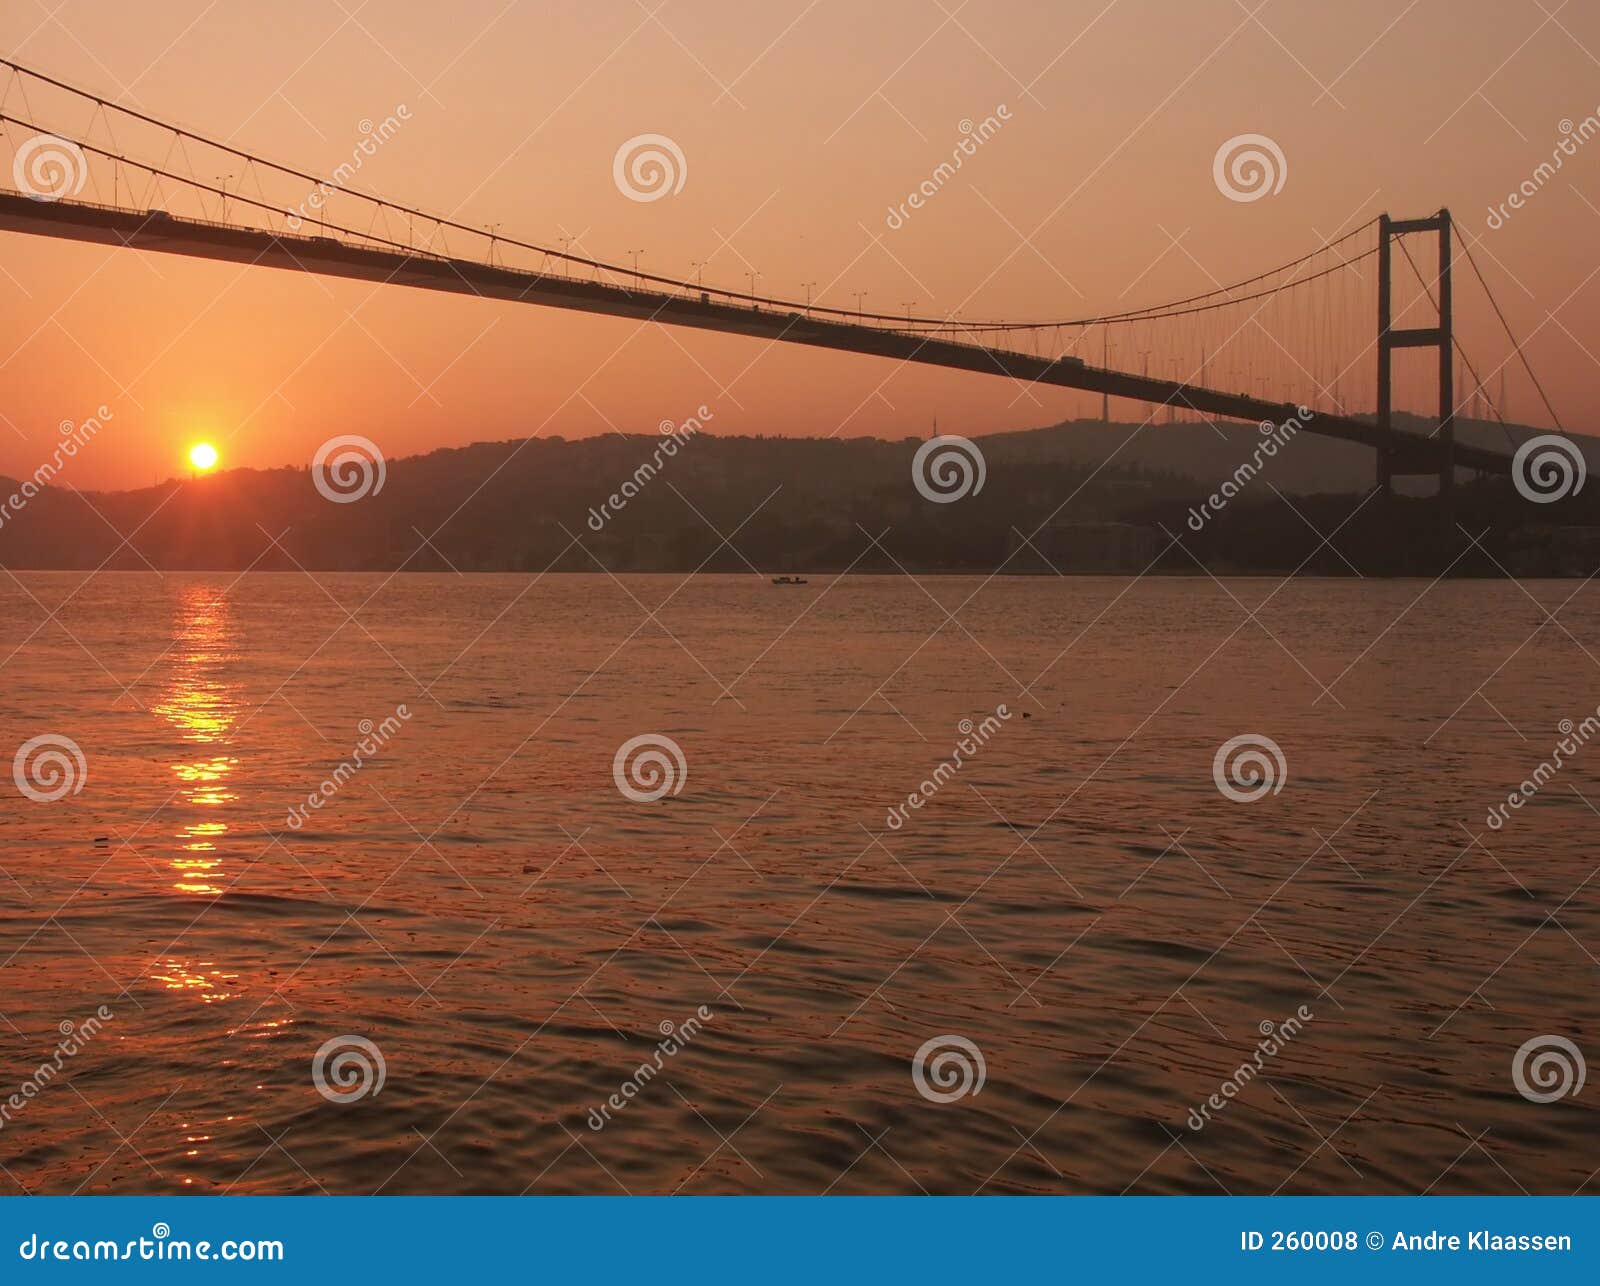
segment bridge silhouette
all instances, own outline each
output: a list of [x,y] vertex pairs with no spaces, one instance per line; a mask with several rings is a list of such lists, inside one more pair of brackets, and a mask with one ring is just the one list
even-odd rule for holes
[[[1457,361],[1473,374],[1476,401],[1500,417],[1454,333],[1453,228],[1448,210],[1410,221],[1381,216],[1295,260],[1238,282],[1169,303],[1100,316],[1024,321],[875,313],[732,290],[644,272],[437,216],[260,156],[123,106],[3,58],[13,86],[25,78],[84,107],[90,119],[65,132],[10,113],[9,97],[0,94],[0,125],[28,132],[25,141],[13,144],[16,190],[0,189],[0,230],[594,313],[937,366],[1137,401],[1194,417],[1279,424],[1294,418],[1305,431],[1373,448],[1378,486],[1388,488],[1397,475],[1434,475],[1447,493],[1459,467],[1491,475],[1512,471],[1511,437],[1506,451],[1455,441]],[[1077,354],[1089,334],[1100,329],[1104,355],[1114,327],[1185,325],[1232,310],[1252,310],[1223,344],[1257,321],[1262,307],[1359,268],[1377,259],[1377,299],[1368,315],[1372,329],[1357,361],[1376,357],[1374,414],[1358,415],[1314,379],[1301,399],[1208,386],[1204,347],[1195,378],[1164,378],[1140,372],[1093,364]],[[1437,401],[1426,436],[1394,425],[1393,360],[1396,350],[1429,347],[1437,352]],[[1433,320],[1423,327],[1395,325],[1393,251],[1398,246],[1410,263]],[[170,157],[193,144],[244,167],[236,190],[176,170]],[[114,142],[105,118],[114,116],[169,144],[162,160],[139,159]],[[1437,238],[1439,267],[1431,280],[1418,270],[1401,238],[1421,234]],[[262,178],[310,187],[315,214],[269,193]],[[483,247],[479,254],[450,253],[449,237]],[[90,179],[98,196],[109,186],[111,202],[78,199]],[[1034,352],[1002,345],[1020,336],[1033,340]],[[1055,337],[1055,351],[1040,352],[1040,337]],[[1070,351],[1062,351],[1062,333],[1075,337]],[[245,192],[245,175],[255,180],[255,195]],[[358,215],[336,218],[336,206]]]

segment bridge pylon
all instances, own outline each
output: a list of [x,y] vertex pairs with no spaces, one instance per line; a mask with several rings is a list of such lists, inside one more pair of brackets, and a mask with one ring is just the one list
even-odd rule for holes
[[[1406,348],[1436,348],[1438,355],[1438,415],[1430,449],[1414,450],[1381,445],[1377,450],[1377,485],[1389,493],[1395,476],[1437,473],[1440,497],[1448,497],[1453,490],[1455,477],[1452,257],[1452,224],[1449,209],[1441,209],[1435,216],[1398,221],[1383,213],[1379,220],[1376,419],[1379,429],[1392,432],[1392,367],[1394,350]],[[1438,274],[1436,290],[1424,288],[1437,306],[1437,326],[1393,328],[1392,253],[1395,240],[1407,234],[1436,232],[1438,240]]]

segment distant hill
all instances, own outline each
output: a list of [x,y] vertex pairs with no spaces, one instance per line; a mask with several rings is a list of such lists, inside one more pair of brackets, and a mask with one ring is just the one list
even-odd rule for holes
[[[490,442],[386,461],[383,487],[349,504],[320,495],[310,469],[241,470],[130,491],[81,493],[53,486],[0,509],[0,564],[13,569],[239,570],[706,571],[957,571],[1196,570],[1189,549],[1223,570],[1291,570],[1311,555],[1307,570],[1348,574],[1343,557],[1323,548],[1300,515],[1320,515],[1326,531],[1360,508],[1340,542],[1340,555],[1361,551],[1363,571],[1428,571],[1438,519],[1431,502],[1396,500],[1362,507],[1375,466],[1370,450],[1301,432],[1202,530],[1182,531],[1188,514],[1250,455],[1261,437],[1253,426],[1075,424],[980,438],[984,485],[955,503],[934,503],[912,484],[920,440],[717,437],[706,430],[682,440],[615,434],[573,441],[551,438]],[[1558,506],[1528,507],[1500,479],[1462,493],[1514,545],[1528,522],[1600,528],[1591,493]],[[0,498],[19,495],[21,483],[0,480]],[[1166,548],[1180,531],[1184,549]]]
[[[1160,470],[1204,483],[1208,491],[1233,473],[1239,462],[1251,452],[1260,434],[1254,426],[1232,422],[1116,423],[1078,419],[1047,428],[992,434],[983,439],[986,448],[992,443],[1049,460],[1092,466],[1112,460],[1121,465]],[[1298,435],[1274,460],[1270,472],[1272,484],[1287,493],[1364,492],[1372,487],[1376,473],[1372,450],[1336,439],[1306,433]],[[1508,452],[1543,430],[1461,418],[1456,425],[1457,441]],[[1420,435],[1428,434],[1432,424],[1404,414],[1395,416],[1395,427]],[[1398,484],[1398,490],[1430,494],[1435,487],[1431,481]],[[1590,464],[1600,466],[1600,454]]]

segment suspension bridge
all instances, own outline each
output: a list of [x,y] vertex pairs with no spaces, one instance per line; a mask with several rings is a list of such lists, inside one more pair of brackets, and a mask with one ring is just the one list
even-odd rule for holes
[[[655,273],[520,239],[388,200],[352,185],[349,163],[330,177],[280,163],[130,108],[1,58],[0,133],[12,152],[13,189],[0,189],[0,230],[608,315],[944,367],[1149,404],[1169,419],[1221,419],[1275,425],[1295,418],[1308,431],[1372,448],[1379,487],[1402,475],[1436,475],[1442,494],[1451,490],[1458,470],[1509,474],[1514,446],[1503,412],[1459,339],[1455,322],[1454,263],[1460,245],[1512,348],[1500,371],[1517,359],[1558,429],[1560,422],[1447,210],[1405,221],[1380,216],[1286,264],[1176,301],[1108,314],[1026,321],[873,312],[756,294]],[[1422,433],[1397,427],[1396,351],[1421,348],[1438,356],[1411,400],[1428,403]],[[1456,418],[1463,408],[1492,414],[1506,431],[1506,449],[1456,440]],[[1433,261],[1420,268],[1406,241],[1419,236],[1435,242]],[[1139,372],[1112,363],[1113,342],[1119,358],[1141,357]],[[1396,250],[1413,278],[1397,281]],[[238,172],[218,176],[208,161],[231,166]],[[51,99],[49,120],[33,99]],[[1373,392],[1370,412],[1359,399],[1367,387]]]

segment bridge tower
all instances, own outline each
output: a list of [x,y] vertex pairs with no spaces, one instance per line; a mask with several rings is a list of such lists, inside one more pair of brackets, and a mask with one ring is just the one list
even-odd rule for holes
[[[1392,430],[1392,367],[1394,350],[1405,348],[1436,348],[1438,355],[1438,423],[1431,437],[1438,445],[1438,455],[1432,460],[1420,453],[1388,446],[1378,447],[1377,485],[1388,493],[1395,476],[1437,473],[1440,497],[1448,497],[1453,490],[1455,475],[1452,264],[1452,228],[1450,212],[1443,208],[1433,217],[1398,221],[1382,214],[1379,220],[1376,419],[1379,429]],[[1430,232],[1438,234],[1438,291],[1426,290],[1437,306],[1437,326],[1395,329],[1392,324],[1392,254],[1394,242],[1403,235]]]

